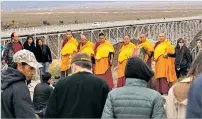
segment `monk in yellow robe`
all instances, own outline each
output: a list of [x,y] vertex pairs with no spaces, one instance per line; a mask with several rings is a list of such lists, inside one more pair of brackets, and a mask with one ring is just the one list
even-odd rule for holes
[[[150,40],[148,38],[147,40],[146,34],[142,33],[139,38],[140,42],[138,46],[141,47],[143,47],[145,50],[146,51],[145,56],[145,61],[150,68],[152,68],[152,57],[154,52],[154,48]],[[148,88],[155,89],[155,85],[153,84],[155,84],[153,80],[152,79],[148,81]]]
[[175,59],[171,57],[168,57],[167,54],[172,54],[174,53],[174,49],[170,42],[166,39],[166,37],[165,33],[160,33],[160,41],[157,42],[155,46],[154,54],[155,66],[155,70],[156,76],[155,74],[156,82],[156,90],[160,92],[162,94],[167,94],[170,87],[172,83],[176,81],[177,79],[175,69],[174,61]]
[[145,61],[146,61],[148,66],[151,68],[152,60],[152,55],[154,51],[154,48],[152,44],[149,40],[149,39],[146,38],[146,34],[142,33],[140,36],[139,41],[140,39],[140,42],[138,46],[141,47],[143,47],[144,48],[146,52],[145,57]]
[[106,81],[111,89],[114,87],[113,79],[112,76],[111,67],[113,62],[112,62],[113,60],[114,48],[112,44],[107,40],[106,41],[105,37],[103,33],[100,33],[99,36],[99,42],[96,43],[95,48],[95,61],[94,74],[99,77],[105,80],[106,80]]
[[125,77],[124,77],[126,62],[127,64],[127,59],[132,56],[132,53],[135,46],[131,41],[130,43],[129,36],[125,36],[124,39],[124,40],[120,47],[118,58],[118,74],[117,72],[118,76],[117,87],[121,87],[125,85]]
[[62,58],[61,65],[61,77],[69,76],[68,75],[68,71],[71,65],[71,60],[73,56],[77,51],[78,43],[76,39],[74,37],[73,39],[72,33],[71,31],[67,31],[66,35],[66,39],[63,40],[63,42],[61,52],[61,60]]
[[91,58],[94,57],[94,44],[91,42],[87,40],[86,36],[82,34],[81,36],[81,40],[78,46],[78,52],[82,52],[85,53],[91,57]]

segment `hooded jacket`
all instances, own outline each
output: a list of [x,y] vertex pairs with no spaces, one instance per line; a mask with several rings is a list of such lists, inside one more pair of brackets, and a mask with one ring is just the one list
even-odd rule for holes
[[126,82],[125,86],[121,87],[122,88],[117,88],[111,91],[108,95],[103,112],[102,117],[103,119],[108,118],[108,119],[117,118],[140,118],[149,119],[151,118],[156,119],[160,119],[165,118],[165,112],[164,107],[163,98],[157,91],[147,88],[147,83],[151,78],[154,74],[151,70],[146,64],[143,60],[137,57],[133,57],[128,59],[125,72]]
[[15,69],[8,67],[7,70],[3,71],[1,75],[1,118],[36,118],[35,115],[35,114],[31,100],[30,94],[27,86],[25,80],[26,79],[23,73],[22,73]]

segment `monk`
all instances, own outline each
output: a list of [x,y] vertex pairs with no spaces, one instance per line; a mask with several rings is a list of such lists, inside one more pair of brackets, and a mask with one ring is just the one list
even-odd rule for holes
[[78,46],[78,52],[82,52],[88,54],[91,58],[92,60],[93,58],[92,62],[94,59],[94,44],[92,42],[88,41],[88,40],[85,35],[81,34],[81,40]]
[[[147,38],[145,33],[141,33],[139,38],[140,42],[138,46],[141,47],[143,47],[144,48],[146,52],[145,57],[145,61],[150,68],[152,68],[152,58],[154,50],[154,48],[152,44],[148,38]],[[155,89],[155,83],[152,79],[148,81],[148,86],[147,84],[148,88]]]
[[76,39],[72,36],[72,33],[69,29],[66,34],[66,38],[63,40],[61,52],[61,60],[62,58],[61,65],[61,77],[65,77],[68,76],[68,71],[70,67],[71,63],[71,60],[73,56],[77,51],[78,43]]
[[146,61],[148,66],[151,68],[152,60],[152,55],[154,51],[154,48],[152,44],[149,40],[148,38],[147,40],[146,34],[142,33],[140,36],[139,41],[140,39],[140,42],[138,46],[141,47],[143,47],[144,48],[146,52],[145,57],[145,61]]
[[94,51],[95,49],[95,61],[94,74],[99,77],[105,80],[106,80],[106,81],[111,89],[114,88],[113,80],[112,75],[111,68],[114,55],[114,48],[112,44],[107,40],[106,41],[104,33],[100,33],[99,36],[99,40],[96,44],[95,47]]
[[118,58],[118,78],[117,87],[121,87],[125,85],[125,79],[124,75],[126,63],[127,63],[127,59],[132,56],[132,53],[135,46],[131,41],[130,43],[129,36],[126,36],[125,35],[124,40],[120,47]]
[[160,92],[163,96],[163,94],[167,94],[170,87],[172,83],[176,81],[177,78],[176,75],[174,62],[174,58],[170,57],[167,56],[167,53],[172,54],[174,53],[174,49],[170,42],[166,39],[166,37],[165,33],[160,33],[160,41],[157,42],[155,46],[154,53],[155,66],[155,70],[156,76],[155,74],[156,80],[156,90]]

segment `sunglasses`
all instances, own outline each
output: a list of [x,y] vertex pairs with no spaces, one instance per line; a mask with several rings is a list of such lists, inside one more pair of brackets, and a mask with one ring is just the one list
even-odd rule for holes
[[181,43],[185,43],[183,42],[178,42]]

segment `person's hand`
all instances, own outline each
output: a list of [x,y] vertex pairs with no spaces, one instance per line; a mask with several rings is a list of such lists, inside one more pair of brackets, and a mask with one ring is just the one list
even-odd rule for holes
[[6,64],[5,60],[2,60],[2,63],[3,65]]
[[168,58],[168,57],[167,53],[163,55],[164,58]]
[[113,62],[111,59],[110,62],[111,67]]

